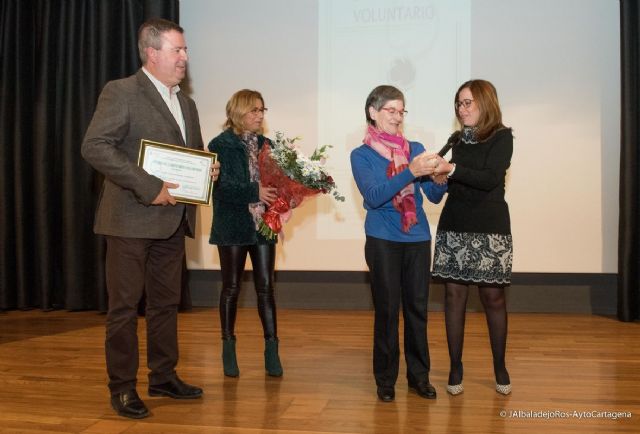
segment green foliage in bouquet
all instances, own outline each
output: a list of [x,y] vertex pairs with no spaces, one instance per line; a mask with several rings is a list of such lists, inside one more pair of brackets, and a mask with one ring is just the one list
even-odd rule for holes
[[327,145],[322,146],[316,149],[310,158],[300,152],[295,143],[300,137],[286,138],[282,132],[276,132],[276,138],[271,151],[271,156],[286,175],[291,179],[301,184],[310,189],[319,190],[324,194],[331,193],[337,201],[343,201],[346,199],[338,193],[336,185],[333,179],[324,169],[324,163],[328,157],[327,150],[333,146]]

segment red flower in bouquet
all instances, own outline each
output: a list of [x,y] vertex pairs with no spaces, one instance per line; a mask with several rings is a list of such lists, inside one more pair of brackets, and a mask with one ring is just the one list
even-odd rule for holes
[[271,240],[282,231],[282,225],[289,219],[292,209],[300,205],[305,198],[321,193],[326,194],[331,192],[336,200],[344,201],[344,197],[340,196],[336,189],[335,181],[324,170],[323,165],[327,158],[326,151],[330,146],[324,146],[315,150],[311,157],[307,157],[298,150],[294,143],[298,138],[290,139],[284,137],[283,133],[276,131],[276,139],[273,143],[265,142],[258,157],[261,185],[277,188],[277,198],[266,210],[259,225],[260,233]]

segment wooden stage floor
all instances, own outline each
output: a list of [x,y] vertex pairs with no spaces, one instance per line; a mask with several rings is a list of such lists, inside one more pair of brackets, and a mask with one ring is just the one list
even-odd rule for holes
[[[104,316],[94,312],[67,312],[13,311],[0,314],[0,432],[169,433],[361,433],[459,432],[480,433],[640,433],[640,323],[623,323],[608,317],[568,314],[511,314],[507,356],[514,392],[506,398],[494,391],[489,344],[483,313],[468,313],[465,352],[465,392],[456,398],[446,394],[448,360],[442,312],[430,312],[428,329],[432,365],[431,380],[438,392],[437,400],[427,401],[408,391],[402,364],[393,404],[377,401],[371,369],[372,311],[279,310],[280,349],[285,373],[281,379],[267,377],[264,372],[261,327],[255,309],[240,309],[237,327],[240,378],[230,379],[223,377],[220,356],[221,347],[217,309],[206,308],[179,315],[181,357],[178,372],[184,380],[205,388],[203,400],[185,401],[148,397],[144,349],[142,355],[138,391],[152,412],[151,417],[137,421],[117,417],[109,405],[104,358]],[[141,342],[144,346],[144,320],[139,323]]]

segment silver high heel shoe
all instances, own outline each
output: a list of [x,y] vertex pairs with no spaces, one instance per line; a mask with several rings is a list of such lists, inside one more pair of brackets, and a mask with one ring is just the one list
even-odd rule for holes
[[464,390],[462,383],[454,385],[449,385],[449,383],[446,387],[446,389],[448,393],[454,396],[461,394]]
[[501,385],[496,383],[496,391],[501,394],[504,395],[508,395],[511,393],[512,389],[512,388],[511,384]]

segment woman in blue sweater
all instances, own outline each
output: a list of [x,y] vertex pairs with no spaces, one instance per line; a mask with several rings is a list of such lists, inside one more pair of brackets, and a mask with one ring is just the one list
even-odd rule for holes
[[404,323],[404,350],[409,388],[422,397],[432,399],[436,398],[436,391],[429,381],[430,363],[426,327],[430,273],[430,229],[422,206],[423,200],[420,189],[432,203],[439,203],[447,189],[446,177],[435,178],[443,184],[435,183],[428,175],[433,175],[437,161],[434,155],[427,155],[420,143],[410,142],[403,136],[401,127],[406,113],[404,95],[395,86],[377,86],[366,99],[365,113],[368,126],[362,145],[351,152],[352,171],[358,188],[364,199],[366,244],[365,257],[370,273],[371,288],[375,312],[374,329],[373,367],[379,400],[387,402],[395,399],[395,388],[399,367],[399,310],[402,303]]

